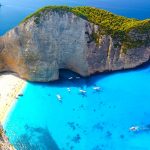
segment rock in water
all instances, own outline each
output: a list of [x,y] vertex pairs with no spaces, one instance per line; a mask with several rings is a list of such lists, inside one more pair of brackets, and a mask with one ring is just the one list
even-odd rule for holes
[[[123,30],[128,22],[132,21],[136,22],[140,27],[146,25],[150,24],[147,20],[145,24],[137,20],[133,20],[115,15],[99,9],[87,7],[78,7],[74,8],[66,7],[66,10],[62,7],[46,7],[37,12],[29,17],[18,26],[10,31],[0,38],[0,71],[11,71],[16,73],[23,78],[32,81],[40,81],[45,82],[59,79],[59,69],[68,69],[78,73],[83,76],[88,76],[97,72],[118,70],[136,67],[149,60],[150,54],[149,40],[150,34],[150,30],[144,31],[139,31],[140,28],[132,28],[126,31]],[[106,20],[112,23],[113,29],[103,22],[104,13],[110,17],[120,18],[119,22],[122,22],[121,26],[111,19]],[[97,17],[99,21],[97,22],[88,17],[88,11],[94,14],[96,9],[98,13]],[[121,28],[116,30],[116,26]]]

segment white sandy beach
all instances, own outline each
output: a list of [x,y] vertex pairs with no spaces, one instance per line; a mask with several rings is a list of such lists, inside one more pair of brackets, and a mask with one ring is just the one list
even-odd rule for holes
[[19,94],[20,94],[25,87],[26,83],[26,81],[22,79],[20,79],[20,78],[10,74],[3,74],[5,75],[0,75],[0,123],[2,123],[3,124],[9,112],[15,103],[17,99],[18,95]]

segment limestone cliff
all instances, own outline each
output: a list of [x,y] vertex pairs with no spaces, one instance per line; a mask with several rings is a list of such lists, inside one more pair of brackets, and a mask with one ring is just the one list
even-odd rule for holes
[[[138,30],[131,29],[128,33],[126,37],[130,37],[134,44],[139,40],[142,44],[128,47],[125,49],[124,43],[130,43],[127,41],[122,41],[119,34],[117,38],[117,33],[114,37],[110,32],[104,32],[104,27],[100,24],[90,21],[85,17],[77,14],[72,11],[66,11],[61,9],[58,11],[51,9],[45,11],[41,11],[36,15],[32,15],[18,26],[10,31],[0,38],[0,71],[10,71],[15,72],[21,77],[31,81],[43,81],[43,82],[55,80],[59,79],[59,69],[65,68],[76,72],[83,76],[87,76],[99,72],[118,70],[136,67],[149,60],[150,56],[150,48],[149,43],[150,30],[147,30],[145,34],[145,32],[138,32]],[[146,42],[146,44],[141,42]]]
[[11,145],[10,144],[7,137],[6,137],[2,127],[0,124],[0,150],[14,150],[13,146]]

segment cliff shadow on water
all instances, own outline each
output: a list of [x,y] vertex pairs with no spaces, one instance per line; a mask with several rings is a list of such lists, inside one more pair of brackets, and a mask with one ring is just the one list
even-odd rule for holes
[[[31,150],[40,149],[55,150],[59,150],[59,148],[57,144],[53,138],[52,138],[51,134],[48,129],[49,128],[35,127],[37,128],[33,127],[30,126],[26,125],[25,125],[26,133],[19,136],[15,142],[15,148],[16,146],[17,150],[21,150],[22,148],[24,149]],[[35,143],[32,141],[36,140],[37,142]]]

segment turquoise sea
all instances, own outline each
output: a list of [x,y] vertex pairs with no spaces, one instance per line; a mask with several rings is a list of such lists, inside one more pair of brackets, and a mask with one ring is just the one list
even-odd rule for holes
[[[150,66],[147,65],[142,68],[132,70],[96,75],[86,78],[77,79],[77,74],[70,72],[66,70],[62,70],[60,76],[60,80],[56,82],[46,83],[28,83],[26,88],[24,89],[23,96],[18,99],[16,104],[11,111],[4,124],[4,126],[6,133],[10,140],[17,150],[150,150],[150,131],[132,133],[129,129],[133,125],[145,126],[150,124]],[[0,0],[3,5],[0,9],[0,34],[2,35],[11,28],[15,26],[27,15],[44,5],[56,5],[61,4],[74,6],[79,5],[85,5],[94,6],[108,10],[118,14],[141,19],[150,18],[150,1],[148,0],[139,1],[133,0],[89,0],[85,1],[73,0],[59,0],[55,1],[47,0],[24,0],[20,1],[14,0]],[[87,91],[87,95],[83,96],[78,93],[81,88]],[[93,89],[94,86],[100,86],[102,90],[96,93]],[[62,102],[59,102],[56,97],[57,93],[62,96]],[[72,80],[67,79],[72,76]],[[68,92],[67,88],[72,90]]]

